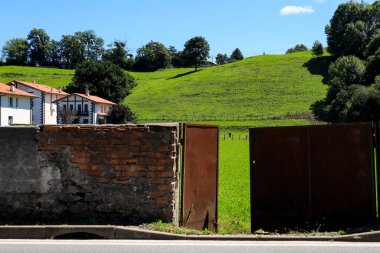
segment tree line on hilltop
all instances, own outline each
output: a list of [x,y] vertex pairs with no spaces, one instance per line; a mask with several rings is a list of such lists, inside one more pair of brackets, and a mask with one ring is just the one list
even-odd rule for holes
[[[77,65],[87,61],[109,61],[126,70],[147,71],[153,71],[170,67],[193,67],[196,69],[201,66],[205,65],[209,57],[210,46],[206,39],[199,36],[189,39],[184,45],[183,50],[179,51],[173,46],[167,47],[160,42],[150,41],[145,45],[137,49],[135,58],[127,47],[127,42],[123,41],[115,41],[105,48],[103,39],[95,34],[92,30],[80,32],[76,32],[72,35],[63,35],[59,41],[50,38],[45,30],[34,28],[29,33],[26,38],[16,38],[6,41],[2,49],[2,57],[7,65],[32,66],[48,66],[71,69],[76,68]],[[218,64],[222,64],[244,58],[238,47],[229,58],[225,55],[218,54],[216,59]]]

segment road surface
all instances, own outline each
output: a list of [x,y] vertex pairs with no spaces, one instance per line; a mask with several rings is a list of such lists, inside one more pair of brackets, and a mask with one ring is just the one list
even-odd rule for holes
[[303,242],[253,241],[183,241],[125,240],[0,240],[0,253],[25,253],[29,252],[38,253],[45,253],[49,252],[60,253],[70,252],[91,253],[105,252],[110,253],[151,253],[170,253],[174,252],[187,253],[203,252],[208,253],[241,253],[245,252],[264,253],[272,253],[270,252],[281,253],[289,252],[296,253],[300,252],[349,253],[380,253],[380,243],[361,243],[357,242],[353,243],[341,242]]

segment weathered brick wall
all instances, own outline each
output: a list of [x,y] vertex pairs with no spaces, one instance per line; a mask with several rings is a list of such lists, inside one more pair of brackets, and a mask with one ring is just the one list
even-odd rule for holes
[[[32,154],[28,155],[29,159],[21,162],[11,168],[7,164],[11,154],[0,151],[0,163],[4,162],[0,167],[1,184],[9,185],[3,188],[0,184],[0,222],[4,224],[66,223],[87,224],[133,224],[161,219],[161,220],[177,222],[178,180],[178,124],[160,125],[135,126],[131,125],[81,126],[44,126],[34,131],[34,139],[26,142],[21,138],[2,140],[0,144],[10,142],[19,147],[30,146]],[[13,151],[18,153],[19,161],[27,151],[21,149]],[[10,184],[21,184],[21,187],[9,187]],[[34,186],[22,188],[22,184]],[[20,128],[19,133],[23,132],[26,128]],[[12,129],[14,136],[18,132]]]

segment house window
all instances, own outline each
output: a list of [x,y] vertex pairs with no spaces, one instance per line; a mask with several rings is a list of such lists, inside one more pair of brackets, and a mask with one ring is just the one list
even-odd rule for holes
[[82,113],[81,106],[79,103],[77,106],[77,111],[78,113]]
[[16,108],[18,108],[18,98],[16,98]]
[[8,119],[8,125],[12,125],[13,123],[13,116],[9,116]]
[[67,110],[67,105],[65,103],[63,106],[63,110]]
[[89,122],[89,120],[87,119],[83,119],[83,124],[88,124]]
[[9,97],[9,107],[13,107],[13,97]]
[[85,103],[84,108],[85,113],[88,113],[88,104],[86,104]]
[[74,109],[74,108],[73,104],[70,104],[70,111],[73,111]]

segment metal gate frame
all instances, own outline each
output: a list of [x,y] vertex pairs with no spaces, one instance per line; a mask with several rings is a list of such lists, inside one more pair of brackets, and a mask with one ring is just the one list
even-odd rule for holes
[[194,124],[186,123],[181,125],[182,141],[181,192],[180,225],[199,230],[205,229],[212,230],[217,230],[218,201],[219,145],[219,125]]

